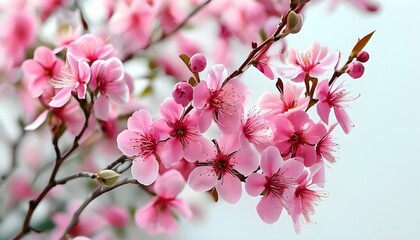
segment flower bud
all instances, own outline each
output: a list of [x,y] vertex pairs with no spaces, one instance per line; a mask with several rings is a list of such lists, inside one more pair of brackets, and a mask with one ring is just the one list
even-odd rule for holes
[[291,11],[288,16],[287,18],[288,32],[293,34],[298,33],[301,29],[303,25],[303,16],[294,12],[295,11]]
[[363,74],[365,69],[362,63],[356,61],[349,64],[346,71],[351,77],[355,79],[360,78]]
[[118,180],[120,176],[121,175],[114,171],[109,169],[104,169],[106,170],[102,170],[96,174],[96,178],[98,182],[106,186],[111,186],[115,184]]
[[188,83],[184,81],[183,81],[176,84],[174,89],[172,93],[172,96],[175,102],[182,105],[184,107],[186,107],[190,102],[193,98],[193,90],[192,86]]
[[190,59],[190,67],[192,71],[192,72],[197,73],[203,71],[206,67],[207,61],[206,63],[206,58],[203,54],[199,53],[195,53]]
[[368,61],[369,60],[369,56],[368,52],[364,51],[360,51],[356,56],[356,59],[361,62],[363,63]]

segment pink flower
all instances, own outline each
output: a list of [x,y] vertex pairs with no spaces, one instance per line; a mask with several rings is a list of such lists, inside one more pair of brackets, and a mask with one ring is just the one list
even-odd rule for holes
[[159,165],[157,161],[157,141],[159,140],[152,125],[152,118],[149,112],[143,109],[134,112],[132,116],[129,118],[127,123],[128,129],[120,133],[117,138],[118,147],[127,157],[135,156],[131,170],[133,177],[137,179],[141,184],[148,185],[152,184],[156,180],[159,169]]
[[28,77],[29,83],[28,89],[33,97],[39,97],[44,91],[44,89],[51,87],[50,80],[58,77],[61,69],[64,64],[62,60],[56,57],[51,50],[45,47],[41,46],[36,49],[34,53],[34,58],[26,60],[22,65],[22,69],[25,75]]
[[[258,165],[257,155],[247,147],[237,149],[237,143],[228,138],[223,138],[216,142],[215,143],[215,150],[208,156],[206,161],[197,163],[197,167],[192,171],[188,179],[189,186],[194,190],[198,192],[202,192],[207,191],[215,187],[220,196],[229,203],[233,204],[240,200],[242,192],[241,180],[237,177],[237,173],[247,176],[257,169]],[[241,142],[241,146],[248,143],[244,142]]]
[[101,212],[106,220],[110,223],[109,224],[115,227],[123,227],[130,223],[130,216],[127,210],[124,208],[115,205],[113,206],[108,206],[104,208]]
[[88,83],[92,90],[96,90],[100,93],[94,104],[95,116],[99,119],[103,120],[107,120],[109,113],[109,109],[110,101],[116,104],[121,105],[128,102],[129,98],[129,90],[126,82],[124,79],[124,70],[122,62],[116,57],[112,57],[105,61],[103,60],[98,60],[93,63],[91,67],[91,81]]
[[303,158],[305,166],[308,167],[316,163],[316,157],[315,146],[325,133],[325,127],[321,124],[316,124],[311,120],[306,112],[302,111],[298,111],[291,113],[285,117],[279,117],[273,120],[276,127],[274,143],[279,149],[283,157],[284,156],[290,156],[292,157],[297,156]]
[[296,189],[293,196],[293,209],[290,210],[290,214],[293,220],[295,231],[299,234],[300,230],[301,215],[307,222],[311,222],[310,215],[314,215],[314,206],[323,197],[322,193],[316,190],[316,186],[323,186],[323,181],[321,182],[315,176],[320,170],[324,168],[324,164],[314,164],[310,169],[310,175],[308,172],[304,171],[297,181],[299,184]]
[[153,12],[152,8],[149,3],[145,0],[134,0],[130,1],[119,1],[117,6],[111,18],[109,23],[109,27],[110,31],[114,34],[124,34],[125,39],[137,47],[142,47],[148,42],[153,26]]
[[338,146],[334,139],[331,135],[332,130],[338,125],[338,123],[334,123],[330,128],[327,133],[323,136],[316,146],[317,162],[322,162],[322,158],[326,160],[330,163],[335,163],[336,159],[334,155]]
[[193,106],[199,110],[201,110],[200,125],[200,129],[207,129],[211,122],[212,117],[217,124],[220,130],[224,133],[231,133],[237,131],[239,126],[243,111],[243,106],[246,96],[246,87],[242,82],[237,79],[233,79],[223,86],[222,82],[227,78],[227,72],[224,66],[219,64],[212,67],[210,70],[206,81],[202,81],[196,85],[193,95]]
[[190,67],[192,71],[193,72],[195,73],[202,72],[205,68],[207,64],[207,61],[205,56],[201,53],[195,53],[190,59]]
[[296,82],[300,82],[304,80],[306,75],[318,78],[325,74],[334,67],[338,60],[339,55],[338,51],[329,53],[328,47],[321,47],[319,43],[313,42],[304,53],[298,50],[291,48],[288,52],[287,60],[289,64],[285,66],[279,67],[279,74],[283,77],[289,79]]
[[70,53],[79,60],[83,60],[87,62],[91,65],[97,60],[105,60],[109,59],[112,55],[114,50],[111,44],[105,44],[104,40],[94,35],[90,34],[85,34],[72,43],[68,49],[68,53]]
[[164,32],[168,32],[172,30],[180,24],[183,19],[185,19],[186,15],[182,8],[178,3],[168,0],[154,0],[153,3],[153,7],[154,7],[160,21],[160,25],[163,31]]
[[175,102],[182,105],[184,107],[185,107],[190,103],[193,98],[193,90],[192,86],[188,83],[184,81],[183,81],[176,84],[172,93],[172,96]]
[[248,194],[252,196],[263,196],[257,206],[257,211],[261,219],[266,223],[270,224],[276,222],[279,218],[284,207],[288,210],[290,210],[293,198],[293,194],[297,185],[296,180],[302,174],[304,167],[301,161],[294,159],[283,160],[278,149],[273,146],[268,147],[262,152],[260,165],[263,173],[254,173],[247,178],[245,188]]
[[309,97],[303,97],[302,92],[304,88],[302,86],[298,86],[287,81],[284,83],[283,90],[279,96],[271,92],[266,92],[259,98],[258,105],[263,109],[267,111],[265,118],[271,120],[280,115],[288,114],[294,111],[301,111],[306,109],[308,105],[309,101]]
[[269,62],[273,61],[274,56],[275,57],[279,57],[276,55],[267,55],[267,50],[270,48],[267,48],[261,52],[257,55],[253,61],[253,66],[255,67],[268,78],[272,80],[274,79],[274,74],[272,70],[272,68],[274,68],[275,67],[270,65],[272,64]]
[[184,186],[185,182],[181,174],[175,170],[170,170],[157,178],[153,188],[157,196],[153,198],[151,202],[144,206],[135,213],[135,221],[138,226],[145,229],[150,234],[154,234],[167,233],[172,234],[176,232],[178,227],[176,220],[178,215],[188,218],[192,217],[192,212],[184,200],[177,198],[177,196]]
[[164,143],[162,147],[161,158],[162,162],[167,168],[178,162],[183,158],[190,162],[194,162],[198,160],[203,160],[207,152],[212,149],[212,145],[210,141],[203,137],[198,125],[199,121],[198,116],[196,111],[192,111],[184,116],[184,109],[171,98],[167,98],[161,105],[160,112],[163,118],[155,122],[155,128],[163,138],[168,138]]
[[71,96],[73,90],[77,91],[77,97],[80,99],[85,99],[87,84],[90,80],[91,77],[90,68],[87,62],[82,60],[77,59],[69,52],[67,52],[67,63],[62,69],[58,77],[52,80],[52,85],[56,88],[61,88],[61,90],[54,96],[49,104],[52,107],[60,107],[67,103]]
[[321,119],[324,123],[328,124],[329,120],[329,116],[331,108],[335,109],[334,110],[335,117],[345,133],[348,134],[354,125],[350,118],[345,110],[347,102],[355,100],[357,97],[350,98],[349,94],[344,88],[342,83],[338,85],[335,89],[328,85],[328,80],[323,80],[317,87],[317,97],[319,101],[317,105],[317,112]]

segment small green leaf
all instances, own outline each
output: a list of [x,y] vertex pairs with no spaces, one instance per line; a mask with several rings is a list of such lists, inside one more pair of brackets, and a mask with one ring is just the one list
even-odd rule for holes
[[262,41],[265,41],[268,37],[268,36],[264,29],[261,28],[259,32],[259,34],[261,38]]
[[372,36],[375,32],[374,30],[373,32],[372,32],[365,36],[357,42],[352,51],[350,55],[350,59],[351,57],[352,59],[357,56],[357,55],[366,45]]
[[190,70],[189,62],[190,64],[190,59],[187,55],[183,54],[179,55],[179,56],[181,59]]
[[143,91],[140,95],[140,97],[144,97],[148,96],[153,93],[153,89],[152,85],[148,85]]

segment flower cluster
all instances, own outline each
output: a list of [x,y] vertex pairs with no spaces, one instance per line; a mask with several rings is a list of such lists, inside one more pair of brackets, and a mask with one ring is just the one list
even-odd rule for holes
[[[192,218],[198,211],[182,193],[184,186],[195,192],[200,192],[232,204],[238,203],[243,197],[262,198],[255,209],[263,222],[271,224],[278,220],[283,210],[290,216],[297,233],[303,222],[310,222],[316,205],[324,197],[325,167],[336,162],[337,144],[332,132],[341,128],[347,135],[354,126],[347,112],[348,105],[359,96],[349,92],[345,80],[363,77],[369,54],[363,50],[373,33],[358,40],[344,65],[340,60],[342,54],[314,41],[305,51],[290,47],[286,37],[300,32],[304,23],[304,12],[309,0],[276,1],[272,0],[229,0],[207,1],[187,0],[180,1],[158,0],[104,0],[102,5],[92,7],[86,1],[55,1],[10,1],[9,5],[0,5],[1,12],[5,12],[0,21],[3,30],[0,34],[0,97],[15,99],[20,114],[18,127],[21,131],[17,140],[10,140],[12,156],[11,169],[1,175],[0,185],[6,182],[8,191],[4,217],[23,212],[21,225],[4,238],[20,239],[29,234],[35,239],[115,239],[124,235],[131,221],[150,234],[176,233],[180,217]],[[102,202],[93,200],[128,183],[137,186],[124,197],[113,195]],[[268,81],[273,86],[251,103],[252,85],[258,81]],[[234,48],[252,46],[246,59],[235,69]],[[246,83],[242,75],[252,66],[261,72],[256,82]],[[369,1],[351,0],[354,5],[364,10],[375,12],[377,6]],[[200,30],[207,29],[207,23],[217,31],[208,41],[202,41]],[[40,204],[47,202],[47,213],[36,219],[32,217]],[[95,179],[89,184],[66,184],[80,178]],[[96,8],[102,7],[103,16],[91,17]],[[51,137],[52,146],[43,143]],[[94,208],[84,209],[94,201]]]

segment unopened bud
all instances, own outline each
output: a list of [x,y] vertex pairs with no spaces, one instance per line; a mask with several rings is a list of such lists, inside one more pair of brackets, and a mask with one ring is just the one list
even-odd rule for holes
[[350,63],[347,68],[347,71],[346,71],[351,77],[355,79],[360,78],[363,74],[365,69],[362,63],[356,61],[351,63]]
[[182,105],[184,107],[186,107],[190,102],[193,98],[193,90],[192,86],[188,83],[184,81],[176,84],[174,89],[172,93],[172,96],[175,102]]
[[118,180],[120,176],[120,174],[112,170],[108,169],[104,170],[102,170],[96,174],[96,178],[98,182],[106,186],[111,186],[115,184]]
[[203,54],[199,53],[195,53],[190,59],[190,67],[192,71],[192,72],[197,73],[203,71],[206,67],[207,61],[206,63],[206,58]]
[[364,51],[361,51],[357,54],[356,59],[359,61],[363,63],[368,61],[370,56],[369,56],[368,52]]
[[303,16],[294,12],[295,11],[291,11],[288,16],[287,18],[288,32],[294,34],[298,33],[301,29],[303,25]]

